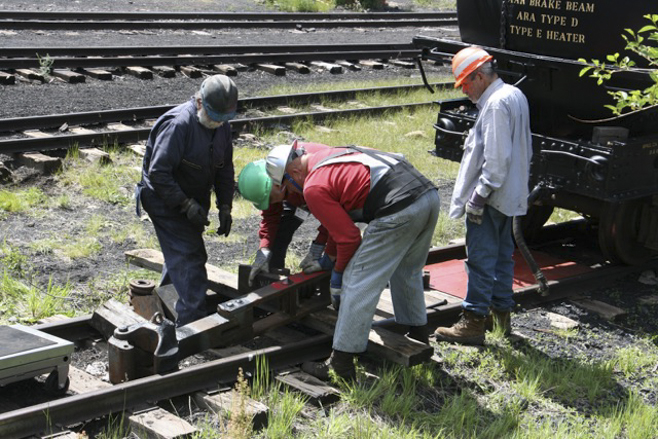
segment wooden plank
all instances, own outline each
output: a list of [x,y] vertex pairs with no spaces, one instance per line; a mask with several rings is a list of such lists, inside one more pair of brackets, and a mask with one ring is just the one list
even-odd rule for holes
[[132,432],[142,439],[167,439],[188,438],[192,435],[197,432],[196,428],[183,419],[159,407],[154,407],[141,412],[130,415],[129,420]]
[[387,61],[389,62],[387,63],[397,66],[410,69],[415,67],[416,65],[412,62],[395,59],[392,59]]
[[75,394],[82,394],[110,387],[113,385],[104,381],[103,381],[95,376],[73,366],[69,366],[69,378],[70,382],[69,391]]
[[[209,264],[206,264],[206,269],[208,274],[209,288],[214,291],[228,295],[232,292],[234,297],[238,290],[238,278],[236,274],[231,273]],[[157,272],[161,272],[164,259],[161,252],[153,249],[135,249],[137,250],[126,251],[125,255],[128,262],[134,265],[152,270]]]
[[[141,412],[135,413],[127,412],[132,431],[137,434],[142,438],[166,439],[185,438],[197,431],[193,426],[183,419],[176,416],[159,407],[151,407]],[[94,376],[74,367],[70,367],[69,371],[70,383],[69,391],[75,394],[82,394],[107,388],[113,385],[101,380]]]
[[132,151],[136,154],[142,157],[145,155],[146,146],[143,144],[131,144],[126,146],[126,148],[130,149]]
[[597,300],[589,299],[581,299],[577,300],[572,300],[571,302],[583,308],[596,313],[608,320],[613,320],[627,314],[625,310],[603,302]]
[[190,66],[180,66],[180,71],[185,75],[191,78],[198,78],[202,76],[202,72],[198,68]]
[[243,395],[239,395],[236,391],[230,391],[226,392],[208,393],[202,392],[198,392],[193,395],[194,401],[201,407],[219,414],[224,418],[228,417],[237,410],[242,412],[251,418],[252,426],[255,431],[259,430],[266,427],[268,423],[269,408],[264,404],[249,397]]
[[[406,366],[412,366],[427,361],[431,356],[434,350],[431,346],[409,339],[403,335],[392,332],[380,327],[373,327],[370,331],[367,351],[374,356],[386,359],[392,362]],[[329,335],[333,335],[335,324],[337,320],[337,313],[329,309],[314,313],[309,317],[302,320],[301,323],[311,328]]]
[[308,335],[296,330],[283,326],[267,331],[265,335],[269,338],[281,344],[288,344],[302,341],[308,337]]
[[113,76],[112,73],[106,70],[95,68],[80,68],[79,72],[95,79],[106,81],[112,80]]
[[273,74],[276,76],[285,76],[286,70],[286,68],[281,66],[270,64],[255,64],[254,67],[259,70],[265,71],[265,72]]
[[169,66],[154,66],[150,68],[155,72],[155,73],[161,77],[166,78],[171,78],[175,77],[176,73],[175,69]]
[[295,71],[301,74],[306,74],[310,73],[310,69],[304,64],[299,63],[295,62],[288,62],[284,64],[287,69]]
[[126,73],[127,73],[140,79],[147,80],[153,79],[153,72],[147,68],[136,66],[130,66],[125,69]]
[[129,131],[133,129],[133,128],[120,122],[116,122],[114,123],[109,123],[106,125],[108,129],[115,131]]
[[69,83],[82,83],[86,82],[86,78],[84,75],[65,69],[53,69],[51,73],[52,76],[62,79]]
[[281,383],[294,390],[302,393],[308,397],[309,402],[317,406],[325,407],[334,403],[340,399],[340,392],[335,388],[328,385],[324,382],[315,377],[304,372],[295,370],[289,373],[280,374],[275,377],[276,381]]
[[22,133],[27,136],[33,138],[49,138],[53,136],[51,135],[43,132],[37,129],[34,129],[30,130],[24,130]]
[[10,85],[15,84],[15,75],[9,74],[4,72],[0,72],[0,84],[5,85]]
[[87,161],[91,163],[99,163],[103,165],[107,165],[112,163],[109,153],[108,153],[97,148],[81,148],[79,151],[79,156],[83,158]]
[[31,80],[37,80],[43,82],[45,82],[45,77],[41,74],[31,69],[16,69],[15,72],[18,75]]
[[340,61],[336,61],[336,64],[346,68],[353,71],[359,71],[363,69],[358,65],[354,63],[348,61],[342,60],[338,60]]
[[328,71],[332,74],[339,74],[343,73],[343,70],[341,66],[337,64],[329,63],[321,61],[310,61],[311,65],[313,65],[317,67],[319,67]]
[[384,68],[384,64],[380,62],[372,60],[361,60],[360,59],[359,64],[367,67],[371,67],[372,69],[379,70]]
[[90,321],[90,325],[101,333],[106,339],[113,335],[114,331],[117,327],[126,327],[135,324],[148,322],[147,320],[137,314],[127,305],[121,303],[114,299],[110,299],[101,306],[95,310]]
[[14,160],[19,164],[36,170],[44,174],[50,174],[59,170],[62,166],[62,158],[52,157],[36,152],[31,153],[19,153],[13,155]]
[[237,70],[237,69],[232,66],[228,65],[222,65],[224,64],[220,65],[213,65],[211,66],[212,70],[221,74],[231,77],[237,76],[238,71]]

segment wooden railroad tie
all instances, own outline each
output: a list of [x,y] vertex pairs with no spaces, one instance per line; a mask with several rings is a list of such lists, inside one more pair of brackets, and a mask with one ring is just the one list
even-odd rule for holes
[[83,75],[67,69],[53,69],[51,73],[52,76],[62,79],[69,83],[81,83],[86,82],[86,77]]

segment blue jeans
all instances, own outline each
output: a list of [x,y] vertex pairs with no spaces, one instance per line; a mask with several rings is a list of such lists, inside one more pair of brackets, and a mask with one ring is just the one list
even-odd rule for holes
[[381,293],[389,281],[396,323],[404,325],[421,326],[427,324],[427,316],[422,277],[433,233],[438,219],[440,203],[437,190],[429,190],[410,205],[399,212],[371,221],[364,234],[362,242],[348,264],[343,274],[341,304],[334,334],[333,349],[345,352],[360,353],[366,350],[372,322]]
[[149,189],[143,188],[140,196],[143,207],[148,213],[153,225],[162,251],[165,262],[162,269],[161,286],[173,284],[179,297],[175,304],[176,318],[176,325],[181,326],[204,317],[208,315],[206,307],[206,294],[208,287],[208,280],[205,265],[207,261],[207,255],[203,238],[204,228],[192,224],[185,216],[174,209],[170,209]]
[[512,257],[514,250],[514,244],[512,234],[512,218],[505,215],[490,206],[486,205],[484,209],[482,224],[477,224],[466,219],[466,243],[467,259],[465,264],[468,277],[466,297],[462,304],[463,308],[476,314],[484,316],[488,315],[490,307],[499,311],[507,311],[512,309],[515,304],[513,297],[513,285],[514,263]]

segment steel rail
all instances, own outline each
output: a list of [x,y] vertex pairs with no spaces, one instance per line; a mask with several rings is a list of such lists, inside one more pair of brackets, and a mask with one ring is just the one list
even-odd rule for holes
[[[16,439],[45,432],[53,425],[65,426],[98,417],[131,409],[146,401],[155,401],[171,398],[207,388],[214,385],[219,381],[233,381],[239,368],[251,372],[255,371],[256,356],[267,357],[270,368],[274,370],[294,364],[327,356],[331,348],[331,335],[320,335],[304,341],[284,346],[267,348],[195,366],[163,376],[151,376],[116,385],[109,388],[20,409],[0,414],[0,436],[9,439]],[[550,296],[537,295],[538,285],[531,286],[515,293],[515,301],[525,306],[534,306],[573,295],[605,284],[611,280],[638,271],[638,267],[624,266],[604,266],[592,272],[552,283]],[[462,309],[460,302],[428,309],[428,320],[431,325],[448,324],[457,318]],[[455,246],[446,250],[443,258],[458,257],[464,252],[463,246]],[[382,327],[394,326],[393,319],[384,319],[373,324]],[[433,260],[441,258],[435,254]]]
[[118,413],[138,407],[146,401],[158,401],[206,389],[220,382],[234,382],[240,367],[245,372],[255,373],[256,369],[256,357],[265,357],[270,368],[274,370],[290,365],[323,357],[330,353],[332,336],[326,335],[319,335],[300,342],[284,346],[266,348],[194,366],[165,375],[156,375],[115,385],[106,389],[68,397],[0,414],[0,436],[4,439],[19,439],[33,434],[46,433],[55,425],[65,426],[113,413]]
[[[172,105],[162,105],[164,106],[141,107],[111,110],[62,114],[0,119],[0,133],[36,129],[58,128],[65,124],[72,125],[83,125],[124,121],[129,120],[156,118],[176,106]],[[358,94],[372,93],[389,94],[426,88],[423,84],[411,84],[398,86],[374,87],[344,90],[301,93],[285,95],[245,98],[240,99],[238,103],[238,113],[250,108],[270,108],[283,105],[316,103],[322,101],[340,101],[355,98]],[[453,81],[432,83],[431,85],[438,88],[445,87],[452,87]]]
[[454,26],[458,24],[457,19],[448,18],[446,19],[414,19],[392,20],[330,20],[257,21],[199,21],[195,22],[177,21],[66,21],[31,20],[27,21],[0,21],[2,28],[8,30],[120,30],[155,29],[239,29],[258,28],[281,29],[296,28],[300,27],[307,28],[372,27],[429,27]]
[[[58,149],[66,149],[74,147],[100,147],[117,143],[131,143],[144,140],[148,137],[151,127],[120,131],[106,131],[90,134],[82,134],[55,136],[46,138],[32,138],[10,139],[0,141],[0,153],[7,153],[42,151]],[[398,111],[404,109],[411,109],[435,104],[433,102],[419,103],[330,111],[301,113],[289,115],[266,116],[231,120],[231,126],[234,131],[238,132],[262,126],[269,126],[284,123],[290,123],[297,119],[310,119],[314,121],[321,121],[338,116],[343,117],[354,117],[366,114],[382,114],[389,111]]]
[[100,56],[104,57],[117,56],[190,55],[215,55],[238,54],[262,54],[311,52],[366,51],[377,51],[388,50],[392,51],[409,50],[416,50],[412,43],[373,43],[369,44],[310,44],[288,45],[237,45],[233,46],[223,45],[164,46],[106,46],[102,47],[94,46],[54,47],[50,46],[40,47],[0,47],[0,58],[21,57],[29,57],[36,54],[52,56]]
[[74,20],[190,20],[267,20],[272,21],[310,19],[316,20],[359,19],[363,20],[374,19],[385,19],[389,20],[402,19],[447,18],[456,18],[458,14],[454,11],[436,12],[329,12],[323,13],[301,12],[297,13],[291,12],[162,12],[83,12],[61,11],[16,11],[0,10],[0,20],[20,19],[25,20],[55,20],[59,19]]
[[[401,50],[393,49],[391,50],[311,52],[260,54],[245,54],[170,56],[133,58],[113,57],[91,57],[87,58],[65,57],[50,57],[53,68],[89,68],[131,66],[140,66],[149,67],[165,65],[171,65],[175,66],[227,64],[235,63],[244,64],[295,62],[308,61],[346,60],[415,58],[422,52],[418,49]],[[36,57],[0,59],[0,69],[39,68],[43,61]]]

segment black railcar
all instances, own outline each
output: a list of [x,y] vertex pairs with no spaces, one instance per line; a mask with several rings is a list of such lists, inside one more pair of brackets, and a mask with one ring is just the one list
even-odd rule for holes
[[[658,254],[658,108],[652,108],[613,118],[611,111],[603,106],[614,103],[608,90],[642,90],[653,84],[648,69],[617,73],[605,86],[598,85],[593,78],[578,75],[584,66],[578,58],[605,60],[607,54],[623,53],[626,42],[622,37],[625,29],[637,30],[649,23],[643,16],[650,13],[651,4],[645,0],[628,0],[622,4],[614,0],[593,0],[582,2],[558,0],[457,0],[461,41],[418,36],[413,41],[423,52],[422,58],[449,64],[453,55],[470,44],[480,45],[494,57],[498,74],[508,83],[516,84],[529,99],[534,152],[531,169],[531,186],[533,203],[524,221],[530,231],[542,226],[555,206],[581,213],[597,228],[600,247],[609,258],[631,264],[643,264]],[[463,139],[477,117],[477,111],[467,98],[437,101],[440,107],[436,124],[436,155],[455,161],[461,160]]]

